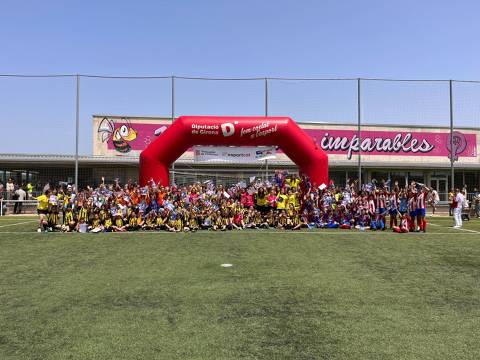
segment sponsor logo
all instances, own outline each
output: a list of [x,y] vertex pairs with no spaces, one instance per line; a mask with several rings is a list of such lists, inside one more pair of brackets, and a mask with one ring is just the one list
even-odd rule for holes
[[377,138],[366,137],[361,139],[361,145],[356,133],[351,138],[345,137],[332,136],[328,133],[325,134],[321,141],[321,146],[323,150],[330,151],[347,151],[347,159],[351,159],[352,153],[361,151],[363,153],[375,152],[396,153],[402,152],[407,153],[429,153],[435,146],[429,143],[427,139],[420,140],[412,137],[412,133],[397,134],[392,138],[387,138],[375,137]]
[[446,145],[449,152],[448,156],[451,160],[453,155],[453,161],[458,161],[458,155],[462,153],[466,148],[467,146],[467,142],[465,137],[464,134],[458,131],[453,131],[452,134],[449,134]]
[[223,123],[225,124],[221,124],[221,127],[222,133],[224,137],[228,137],[234,135],[235,131],[235,129],[234,124],[230,123]]

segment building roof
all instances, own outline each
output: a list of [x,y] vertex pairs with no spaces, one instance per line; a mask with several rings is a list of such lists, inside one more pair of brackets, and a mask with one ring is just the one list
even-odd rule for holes
[[[44,165],[61,166],[66,165],[71,166],[75,161],[75,155],[51,154],[0,154],[0,164],[38,165],[39,164]],[[450,169],[450,163],[427,162],[409,162],[405,165],[400,162],[385,161],[380,158],[377,160],[362,160],[362,166],[370,168],[379,168],[402,169],[408,168],[423,169]],[[139,156],[103,156],[81,155],[78,159],[80,165],[114,165],[137,166],[139,163]],[[220,162],[194,162],[193,154],[186,153],[174,163],[190,166],[207,167],[228,167],[247,168],[258,167],[263,164],[262,162],[254,163],[243,163],[239,164]],[[340,168],[357,168],[357,162],[350,160],[330,160],[328,165]],[[267,162],[274,166],[293,166],[292,161],[281,159],[272,159]],[[460,163],[456,162],[454,167],[464,169],[480,169],[480,163]]]
[[[54,163],[58,164],[75,162],[75,155],[51,154],[27,154],[11,153],[9,154],[0,154],[0,162],[5,163],[19,163],[17,162],[26,163],[34,162],[37,163]],[[138,163],[138,156],[120,156],[116,157],[108,156],[100,156],[82,155],[78,157],[79,163],[109,163],[134,164]]]
[[[381,127],[390,127],[394,128],[401,127],[399,128],[406,127],[414,129],[446,129],[450,130],[450,126],[446,123],[434,124],[420,124],[418,125],[414,124],[374,123],[366,122],[364,121],[361,125],[362,128]],[[91,118],[101,118],[105,117],[118,119],[125,118],[133,120],[162,121],[171,121],[171,117],[165,116],[151,116],[129,115],[107,114],[93,114]],[[359,123],[350,121],[320,121],[316,120],[312,121],[292,118],[298,125],[310,126],[321,125],[344,126],[352,126],[357,127]],[[480,127],[476,126],[461,126],[457,123],[454,127],[455,130],[467,130],[480,131]]]

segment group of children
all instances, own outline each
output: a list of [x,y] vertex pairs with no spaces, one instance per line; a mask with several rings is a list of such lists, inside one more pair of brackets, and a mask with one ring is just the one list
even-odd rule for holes
[[430,189],[421,184],[412,183],[408,188],[400,189],[397,183],[391,190],[386,185],[357,191],[355,181],[339,189],[334,184],[318,186],[312,185],[307,178],[294,175],[286,178],[276,178],[271,182],[256,182],[248,185],[240,183],[229,188],[211,183],[179,187],[157,186],[153,181],[143,188],[132,182],[120,186],[118,182],[107,186],[103,181],[97,189],[88,188],[78,192],[72,187],[45,190],[44,194],[38,197],[39,231],[90,232],[94,233],[101,232],[149,231],[161,230],[173,232],[207,230],[218,231],[269,228],[291,230],[321,228],[335,229],[384,230],[389,229],[400,234],[415,231],[426,231],[426,216],[427,197]]

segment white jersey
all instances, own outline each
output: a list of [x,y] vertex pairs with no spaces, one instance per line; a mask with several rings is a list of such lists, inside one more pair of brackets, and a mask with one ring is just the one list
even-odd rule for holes
[[456,199],[456,208],[458,209],[462,209],[463,205],[465,201],[465,197],[460,191],[456,196],[455,201]]

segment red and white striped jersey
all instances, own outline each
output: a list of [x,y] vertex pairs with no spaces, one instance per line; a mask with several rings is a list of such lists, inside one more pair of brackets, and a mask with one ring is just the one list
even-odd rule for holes
[[368,204],[368,208],[371,213],[374,214],[376,209],[375,207],[375,203],[373,199],[371,200],[369,200]]
[[394,193],[390,196],[389,201],[389,203],[390,209],[397,209],[398,207],[398,198],[396,193]]
[[418,194],[417,199],[417,208],[421,209],[425,209],[426,207],[427,200],[426,195],[426,193],[422,191],[422,192]]
[[412,196],[409,200],[408,203],[408,210],[411,211],[415,211],[417,208],[417,203],[416,198]]
[[386,202],[385,195],[381,194],[382,195],[377,196],[376,200],[376,204],[377,208],[381,208],[385,209],[386,207]]

